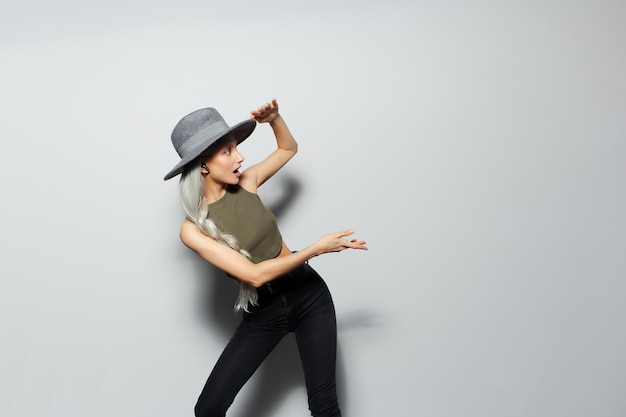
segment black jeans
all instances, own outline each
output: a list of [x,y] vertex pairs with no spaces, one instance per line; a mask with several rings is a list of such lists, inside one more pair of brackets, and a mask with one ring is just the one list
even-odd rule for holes
[[335,311],[330,293],[324,281],[308,264],[304,264],[293,271],[273,281],[268,285],[259,288],[259,306],[253,308],[250,313],[244,313],[242,321],[217,362],[207,381],[195,407],[195,416],[200,417],[223,417],[237,394],[245,383],[280,340],[289,332],[294,332],[302,363],[311,414],[316,417],[340,417],[340,412],[337,401],[335,377],[337,337]]

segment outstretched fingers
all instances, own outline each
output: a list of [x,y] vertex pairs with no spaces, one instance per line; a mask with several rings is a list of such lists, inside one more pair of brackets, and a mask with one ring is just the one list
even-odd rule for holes
[[353,249],[357,249],[368,250],[367,246],[366,245],[366,241],[362,240],[359,240],[353,239],[349,241],[347,241],[346,247]]
[[338,237],[342,239],[344,247],[347,248],[367,250],[366,241],[362,240],[354,239],[348,240],[343,238],[354,234],[354,229],[348,229],[338,233]]

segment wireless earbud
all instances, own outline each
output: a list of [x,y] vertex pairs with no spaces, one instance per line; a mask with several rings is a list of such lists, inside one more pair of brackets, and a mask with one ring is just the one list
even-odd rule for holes
[[208,166],[207,168],[206,164],[202,163],[201,166],[201,168],[207,169],[208,171]]

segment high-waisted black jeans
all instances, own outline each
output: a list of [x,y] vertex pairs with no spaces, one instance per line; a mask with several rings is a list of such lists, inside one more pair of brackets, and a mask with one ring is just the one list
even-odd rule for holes
[[316,417],[336,417],[341,416],[337,401],[335,377],[336,367],[336,350],[337,344],[335,311],[330,293],[324,281],[308,264],[304,264],[296,269],[266,286],[259,288],[259,306],[253,308],[250,313],[244,313],[242,321],[217,362],[207,381],[195,407],[195,416],[200,417],[223,417],[237,394],[245,383],[280,340],[289,332],[294,332],[302,363],[311,414]]

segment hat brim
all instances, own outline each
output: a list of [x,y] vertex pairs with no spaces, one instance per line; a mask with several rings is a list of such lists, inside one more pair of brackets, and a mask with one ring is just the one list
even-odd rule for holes
[[164,180],[168,180],[181,173],[185,165],[186,165],[193,161],[201,155],[214,143],[227,136],[232,134],[236,139],[238,144],[239,144],[249,137],[255,129],[257,122],[253,119],[249,119],[232,126],[228,130],[221,132],[217,135],[211,135],[204,137],[198,137],[205,133],[199,133],[193,136],[190,140],[197,141],[197,145],[192,149],[190,149],[174,168],[168,172],[164,178]]

